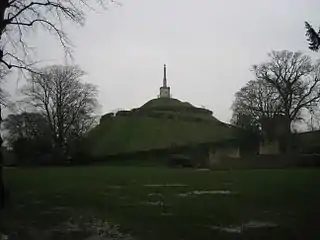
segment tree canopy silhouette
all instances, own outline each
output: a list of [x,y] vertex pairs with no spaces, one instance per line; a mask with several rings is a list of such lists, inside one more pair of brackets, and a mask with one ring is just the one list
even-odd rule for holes
[[80,138],[88,131],[94,122],[94,113],[97,107],[97,89],[94,85],[82,82],[81,79],[85,73],[77,66],[51,66],[38,70],[42,74],[35,73],[31,73],[26,85],[22,90],[26,98],[26,102],[38,112],[42,113],[45,117],[50,128],[51,136],[55,151],[57,155],[57,159],[61,158],[61,161],[67,157],[69,143],[71,139]]
[[[34,30],[38,28],[53,34],[58,39],[66,54],[71,57],[71,42],[63,28],[65,22],[67,21],[82,25],[85,20],[85,12],[93,7],[88,4],[97,1],[101,6],[106,7],[108,3],[112,3],[116,0],[35,0],[0,0],[0,67],[4,66],[9,69],[13,68],[17,68],[34,72],[35,59],[33,59],[31,53],[33,48],[28,44],[27,37],[35,34]],[[4,195],[4,188],[2,178],[2,172],[3,160],[1,154],[2,139],[0,135],[0,196]],[[3,199],[1,196],[0,201],[0,210],[3,206]]]
[[305,24],[307,40],[309,43],[309,49],[313,51],[318,51],[320,47],[320,28],[318,32],[307,22],[305,22]]
[[301,119],[302,111],[311,111],[320,103],[320,67],[319,62],[313,63],[310,57],[299,52],[281,51],[273,51],[268,55],[269,59],[265,62],[253,66],[253,72],[256,80],[250,81],[235,94],[236,98],[232,106],[233,114],[232,122],[237,125],[247,124],[241,127],[258,127],[263,129],[263,125],[270,120],[277,118],[282,125],[285,131],[283,134],[290,140],[291,130],[291,126],[293,122]]

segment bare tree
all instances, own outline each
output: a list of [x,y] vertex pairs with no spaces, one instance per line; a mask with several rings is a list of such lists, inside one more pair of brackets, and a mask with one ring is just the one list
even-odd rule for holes
[[[0,65],[0,127],[2,123],[2,108],[8,105],[8,96],[7,92],[3,89],[2,84],[9,72],[3,65]],[[3,139],[0,133],[0,197],[1,195],[0,202],[0,211],[3,207],[4,203],[4,199],[7,199],[7,193],[5,196],[5,191],[2,179],[2,174],[3,158],[2,151],[1,151],[3,140]]]
[[287,122],[286,125],[287,134],[291,132],[291,122],[299,119],[302,109],[309,109],[317,105],[320,99],[320,94],[319,63],[313,64],[310,57],[297,52],[283,51],[274,51],[269,54],[269,61],[253,67],[253,71],[257,80],[263,81],[273,86],[277,93],[282,106],[281,112],[285,117]]
[[[3,87],[3,84],[6,78],[9,73],[9,70],[7,69],[2,65],[0,65],[0,107],[3,107],[8,105],[9,103],[9,96],[8,92],[5,91]],[[0,117],[1,119],[1,115]]]
[[[63,28],[64,21],[70,21],[83,26],[85,19],[85,11],[91,8],[87,3],[91,1],[83,0],[0,0],[0,62],[7,66],[8,68],[15,67],[31,70],[34,59],[30,58],[32,49],[28,43],[26,37],[29,33],[34,34],[35,29],[40,28],[51,33],[57,38],[67,54],[71,55],[71,42]],[[106,7],[106,3],[114,2],[114,0],[95,0],[103,6]]]
[[[88,5],[89,0],[0,0],[0,65],[4,65],[8,68],[17,67],[17,68],[32,71],[35,61],[31,58],[32,54],[30,54],[32,49],[25,37],[30,34],[34,34],[34,30],[39,27],[53,34],[57,38],[64,49],[66,54],[70,56],[71,52],[71,43],[66,33],[63,29],[63,24],[65,21],[70,21],[77,24],[83,24],[85,19],[85,12],[92,7]],[[2,197],[4,191],[2,175],[2,161],[0,161],[0,194]],[[114,0],[95,0],[105,8],[108,3],[116,1]],[[0,198],[0,206],[2,210],[3,203],[2,198]],[[0,138],[0,155],[2,141]]]
[[261,129],[261,123],[262,119],[267,118],[272,118],[281,111],[281,104],[276,90],[273,86],[266,82],[261,80],[251,80],[235,94],[235,99],[232,106],[233,113],[231,121],[234,124],[240,126],[244,128],[257,128]]
[[68,141],[71,136],[82,136],[88,128],[88,124],[93,117],[93,114],[97,106],[97,89],[94,85],[81,82],[81,77],[85,74],[78,66],[51,66],[40,70],[41,74],[32,73],[28,80],[28,84],[23,88],[23,92],[26,96],[26,101],[36,109],[44,114],[49,124],[51,130],[52,138],[58,157],[66,157]]

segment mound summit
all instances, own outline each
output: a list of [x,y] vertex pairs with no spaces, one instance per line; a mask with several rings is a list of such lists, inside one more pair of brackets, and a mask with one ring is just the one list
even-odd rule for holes
[[147,102],[139,108],[136,108],[129,111],[119,111],[115,114],[111,113],[106,114],[101,117],[99,125],[90,132],[88,137],[92,156],[101,158],[110,155],[169,148],[173,146],[184,146],[197,144],[207,142],[219,142],[234,138],[234,130],[231,126],[220,121],[212,115],[212,111],[202,108],[198,108],[187,102],[183,102],[177,99],[171,97],[170,89],[167,85],[166,70],[166,66],[164,66],[164,71],[163,84],[160,88],[160,93],[158,97]]

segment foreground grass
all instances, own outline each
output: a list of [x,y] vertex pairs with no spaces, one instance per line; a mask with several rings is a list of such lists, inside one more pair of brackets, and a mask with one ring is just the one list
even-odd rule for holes
[[[42,229],[46,229],[72,218],[77,219],[81,217],[94,217],[121,224],[122,231],[129,232],[138,239],[281,239],[320,239],[318,228],[320,221],[320,170],[313,169],[289,170],[257,170],[235,171],[201,171],[158,168],[108,167],[81,167],[77,168],[17,169],[5,169],[7,185],[11,188],[13,201],[1,220],[5,219],[5,227],[10,231],[15,231],[23,226],[30,226]],[[239,225],[253,220],[272,222],[279,226],[267,229],[260,228],[240,233],[227,233],[211,227],[220,226]],[[229,190],[234,193],[230,195],[212,194],[179,196],[179,194],[195,190]],[[144,186],[151,184],[180,184],[180,186]]]

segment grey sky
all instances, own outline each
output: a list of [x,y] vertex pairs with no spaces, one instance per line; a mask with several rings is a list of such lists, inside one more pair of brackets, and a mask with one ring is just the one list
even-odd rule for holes
[[[108,11],[90,12],[84,27],[67,26],[66,30],[70,33],[70,37],[76,47],[74,57],[75,63],[80,65],[88,74],[85,80],[99,86],[100,92],[100,101],[103,113],[119,108],[128,109],[139,106],[158,95],[162,80],[163,64],[167,63],[168,80],[173,96],[183,101],[187,101],[197,106],[204,106],[212,110],[217,118],[223,121],[229,121],[231,114],[230,107],[232,103],[234,94],[237,90],[253,77],[250,71],[251,65],[264,61],[271,50],[289,50],[296,51],[300,50],[314,56],[318,56],[309,52],[305,38],[304,21],[308,20],[317,27],[320,25],[320,0],[314,0],[207,0],[119,0],[123,3],[122,7],[112,6]],[[58,43],[45,34],[39,32],[30,42],[39,48],[37,54],[39,59],[46,60],[45,64],[63,63],[63,55]],[[17,87],[15,82],[10,84],[10,89]]]

